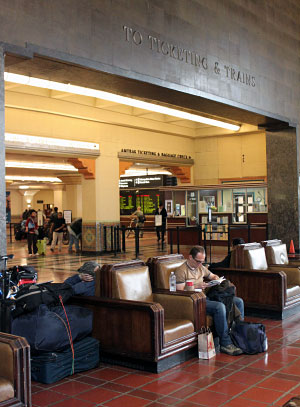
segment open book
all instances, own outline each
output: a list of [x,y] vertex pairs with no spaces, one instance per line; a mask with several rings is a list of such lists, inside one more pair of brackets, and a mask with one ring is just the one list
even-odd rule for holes
[[216,280],[210,280],[208,283],[207,281],[207,285],[210,286],[208,287],[217,285],[221,284],[221,282],[225,280],[225,277],[223,276],[218,279]]

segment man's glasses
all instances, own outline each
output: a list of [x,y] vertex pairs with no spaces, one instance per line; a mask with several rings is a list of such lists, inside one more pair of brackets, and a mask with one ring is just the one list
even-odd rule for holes
[[194,261],[200,264],[200,263],[204,263],[203,262],[202,260],[198,260],[194,258],[193,259]]

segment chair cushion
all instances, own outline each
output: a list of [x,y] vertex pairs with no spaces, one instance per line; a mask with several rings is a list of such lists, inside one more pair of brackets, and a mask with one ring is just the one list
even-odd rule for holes
[[0,376],[0,402],[2,402],[10,399],[14,397],[14,389],[13,384],[9,381]]
[[268,264],[287,264],[289,263],[287,251],[286,246],[286,244],[282,244],[278,245],[266,246],[265,249],[267,261]]
[[0,340],[0,358],[1,364],[0,373],[1,377],[6,379],[13,384],[14,380],[14,356],[13,351],[11,347],[8,343],[2,342]]
[[157,264],[157,287],[155,288],[169,289],[169,277],[172,271],[174,271],[179,267],[185,262],[185,259],[178,259],[175,261],[165,262],[161,262]]
[[164,341],[165,343],[170,342],[183,337],[190,334],[194,332],[194,326],[192,322],[188,320],[174,319],[165,319],[164,324]]
[[149,271],[147,266],[138,266],[140,267],[135,267],[123,269],[118,269],[113,271],[112,280],[112,292],[113,298],[128,300],[149,302],[153,302],[151,284],[149,275]]
[[244,267],[242,267],[246,269],[257,270],[267,270],[268,267],[265,254],[264,248],[260,247],[261,248],[256,248],[248,250],[244,250],[243,255],[244,253]]
[[287,299],[288,299],[296,295],[300,295],[300,288],[297,284],[296,286],[288,286],[287,289]]

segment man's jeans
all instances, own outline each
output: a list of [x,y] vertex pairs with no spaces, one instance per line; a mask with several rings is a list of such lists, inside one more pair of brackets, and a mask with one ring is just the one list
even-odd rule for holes
[[[206,297],[206,313],[213,317],[214,324],[217,334],[220,339],[220,346],[226,346],[233,343],[232,342],[228,332],[228,326],[226,318],[226,309],[224,304],[220,302],[216,301],[211,301]],[[238,297],[234,297],[233,301],[241,313],[242,320],[244,318],[244,304],[242,299]]]
[[75,244],[75,248],[76,252],[79,252],[79,239],[75,236],[69,233],[69,246],[68,250],[71,251],[72,251],[72,247],[74,243]]

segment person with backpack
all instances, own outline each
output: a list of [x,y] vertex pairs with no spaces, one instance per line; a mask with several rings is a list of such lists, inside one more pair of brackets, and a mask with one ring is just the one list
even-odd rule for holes
[[37,242],[38,234],[37,213],[34,209],[30,210],[29,215],[26,221],[25,226],[25,231],[27,234],[27,238],[28,250],[29,256],[36,255],[38,254]]
[[232,252],[238,245],[245,244],[245,242],[243,238],[234,238],[232,241],[232,249],[228,254],[222,261],[214,263],[212,263],[208,266],[209,270],[213,270],[217,268],[229,268],[230,266],[230,264]]
[[[205,260],[205,249],[201,246],[196,246],[191,249],[187,260],[180,267],[175,270],[176,280],[176,286],[177,290],[185,290],[185,285],[187,280],[192,281],[195,288],[198,289],[204,290],[210,287],[209,281],[220,279],[219,277],[211,272],[202,264]],[[229,329],[227,321],[226,310],[224,303],[206,298],[206,310],[207,314],[212,316],[215,328],[220,341],[220,352],[233,356],[238,356],[244,352],[238,347],[234,345],[229,334]],[[233,302],[240,312],[241,319],[244,319],[244,304],[242,299],[235,296],[233,296]],[[208,282],[203,281],[205,278]]]

